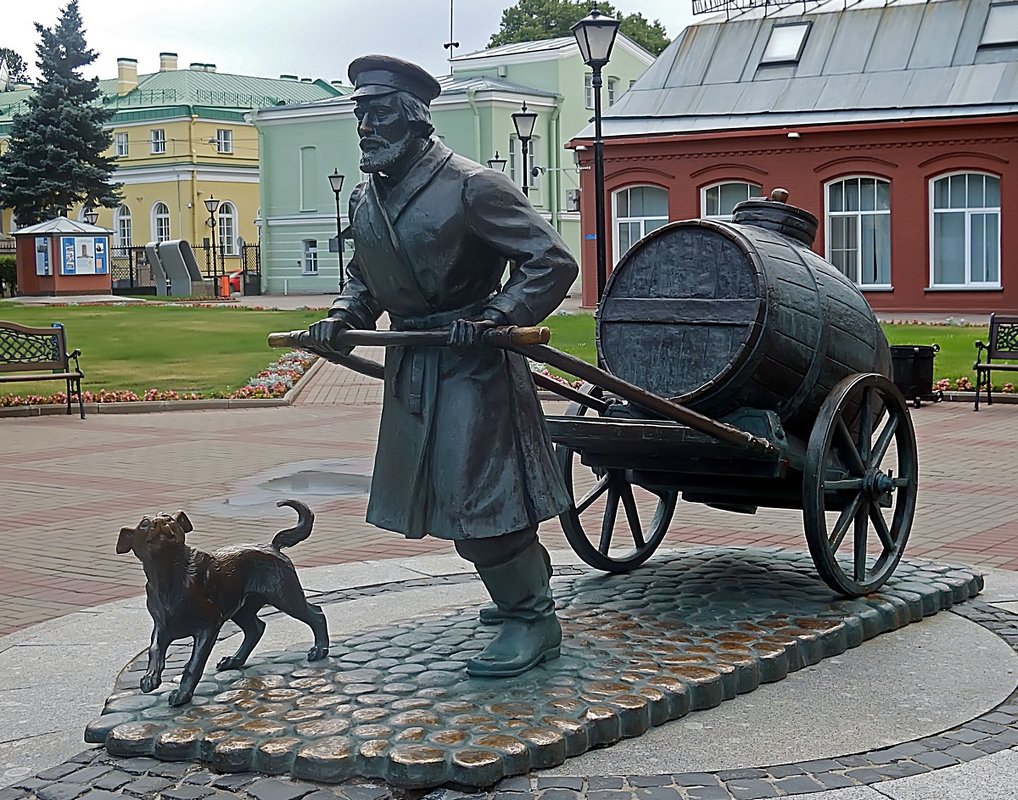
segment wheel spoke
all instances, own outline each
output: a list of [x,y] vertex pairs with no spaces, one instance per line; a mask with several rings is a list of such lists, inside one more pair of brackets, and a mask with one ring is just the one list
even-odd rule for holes
[[858,421],[859,433],[859,446],[858,451],[864,464],[869,463],[872,443],[872,424],[871,403],[873,391],[871,387],[864,387],[862,394]]
[[843,419],[839,416],[836,422],[836,432],[841,443],[843,449],[849,457],[851,467],[857,475],[862,476],[866,474],[866,468],[853,441],[850,433]]
[[[856,581],[864,581],[866,573],[867,537],[868,526],[866,508],[860,507],[856,513],[854,523],[854,577]],[[867,501],[866,506],[871,505]]]
[[892,416],[881,431],[878,439],[874,446],[870,462],[874,466],[879,466],[885,456],[888,449],[897,429],[899,418]]
[[829,538],[830,549],[832,554],[837,552],[847,532],[849,525],[855,517],[862,501],[862,494],[860,491],[845,508],[841,513],[833,529]]
[[643,547],[647,544],[643,535],[642,526],[632,489],[632,485],[627,481],[621,484],[621,497],[635,545],[638,549]]
[[598,549],[603,555],[607,555],[610,548],[616,522],[620,495],[619,491],[613,486],[607,496],[606,503]]
[[894,550],[895,544],[887,525],[878,505],[874,504],[869,504],[869,515],[875,529],[883,547],[885,552]]
[[599,497],[607,490],[610,484],[611,480],[610,474],[605,474],[597,483],[593,488],[589,490],[579,502],[575,504],[577,514],[581,514]]
[[864,482],[862,478],[849,478],[851,479],[833,480],[823,482],[823,490],[828,491],[849,490],[853,489],[858,490],[862,488]]

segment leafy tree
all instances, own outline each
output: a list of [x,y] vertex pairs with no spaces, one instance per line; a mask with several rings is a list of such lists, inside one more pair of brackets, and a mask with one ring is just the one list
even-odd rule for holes
[[571,35],[570,27],[587,15],[595,5],[604,15],[614,17],[620,21],[620,31],[654,55],[659,55],[670,42],[665,29],[658,20],[650,22],[640,13],[620,15],[611,3],[591,0],[518,0],[516,4],[504,10],[499,30],[489,39],[489,47],[519,42],[543,40]]
[[101,104],[97,78],[85,80],[79,70],[96,60],[97,53],[87,47],[77,0],[70,0],[52,30],[35,23],[41,39],[36,49],[41,79],[27,103],[29,111],[14,118],[8,150],[0,159],[0,207],[12,207],[20,224],[33,224],[67,211],[77,202],[114,208],[120,201],[119,184],[112,184],[113,160],[103,154],[110,146],[113,134],[102,127],[113,115]]
[[0,47],[0,60],[7,64],[9,76],[12,82],[28,83],[29,79],[27,64],[21,56],[12,49]]

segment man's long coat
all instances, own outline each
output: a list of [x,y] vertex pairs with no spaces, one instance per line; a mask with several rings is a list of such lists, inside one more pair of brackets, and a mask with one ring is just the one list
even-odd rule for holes
[[[536,325],[558,306],[577,275],[577,266],[561,238],[506,176],[457,155],[435,139],[403,179],[390,185],[377,175],[357,186],[351,198],[350,215],[355,254],[349,268],[350,281],[329,314],[354,328],[373,328],[382,311],[388,312],[394,330],[446,329],[456,319],[481,317],[512,325]],[[386,355],[384,399],[367,521],[416,539],[428,535],[449,539],[490,537],[525,529],[564,511],[571,503],[552,448],[526,360],[522,356],[484,345],[464,351],[450,348],[389,348]],[[504,286],[500,286],[507,260],[517,264]]]

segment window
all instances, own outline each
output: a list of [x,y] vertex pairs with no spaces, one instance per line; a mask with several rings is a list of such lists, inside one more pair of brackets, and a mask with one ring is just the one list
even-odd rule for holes
[[777,24],[772,27],[768,42],[761,60],[761,64],[795,63],[799,60],[811,23],[807,22]]
[[115,134],[115,155],[118,157],[126,157],[129,153],[129,143],[128,134],[125,132],[119,132]]
[[860,286],[890,287],[891,283],[890,207],[890,182],[879,178],[855,177],[830,183],[827,188],[827,259],[840,271]]
[[218,129],[215,141],[217,152],[223,154],[233,154],[233,133],[231,129]]
[[519,152],[520,143],[516,137],[511,135],[509,139],[508,154],[509,177],[515,183],[517,179]]
[[133,238],[132,217],[129,208],[125,205],[120,205],[114,213],[114,245],[120,248],[124,248],[133,246]]
[[318,275],[318,257],[317,240],[313,239],[305,239],[303,242],[303,255],[302,270],[304,275]]
[[622,190],[614,194],[615,238],[615,263],[617,263],[628,250],[647,234],[661,227],[668,222],[668,194],[664,189],[648,186],[640,186]]
[[610,76],[606,81],[607,93],[607,100],[608,106],[613,105],[617,99],[618,79]]
[[322,180],[322,176],[319,172],[317,165],[317,156],[316,147],[301,147],[299,151],[300,167],[300,211],[316,211],[317,186]]
[[1006,45],[1018,43],[1018,3],[1001,3],[990,5],[989,12],[980,44],[982,46]]
[[154,129],[150,131],[150,135],[151,154],[164,154],[166,151],[166,146],[165,129]]
[[585,108],[590,109],[594,109],[594,95],[592,81],[592,73],[586,73],[584,77],[584,92]]
[[931,182],[931,236],[932,286],[998,288],[1000,284],[1000,179],[994,176],[976,173],[958,173],[944,176]]
[[220,252],[226,255],[237,255],[236,226],[236,220],[237,214],[235,206],[230,202],[224,202],[219,206],[218,217],[218,232]]
[[[523,183],[522,152],[522,144],[517,137],[510,135],[508,157],[510,179],[522,187]],[[539,137],[532,137],[528,143],[528,152],[527,156],[528,166],[527,180],[528,186],[531,191],[531,199],[533,202],[533,190],[537,189],[539,184],[540,170],[535,177],[536,161],[536,152],[539,142]]]
[[153,237],[156,242],[165,241],[171,239],[170,218],[169,210],[166,204],[158,202],[153,206],[152,215],[152,227]]
[[760,197],[762,190],[761,185],[745,182],[724,182],[701,189],[701,216],[709,218],[727,220],[731,220],[736,205],[753,197]]

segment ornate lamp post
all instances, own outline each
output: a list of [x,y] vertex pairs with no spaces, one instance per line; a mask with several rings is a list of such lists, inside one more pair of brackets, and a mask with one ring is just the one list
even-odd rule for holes
[[[209,213],[209,222],[211,230],[212,264],[212,271],[214,280],[219,278],[218,271],[216,247],[216,221],[215,216],[221,201],[211,196],[204,201],[204,203]],[[215,289],[218,291],[218,282]]]
[[526,102],[524,100],[521,111],[512,114],[512,119],[518,138],[521,142],[522,164],[522,190],[525,196],[529,196],[529,143],[532,137],[537,117],[537,113],[528,111]]
[[602,68],[608,63],[620,22],[605,16],[595,7],[588,16],[571,27],[584,61],[592,70],[592,86],[594,97],[594,122],[595,126],[594,159],[597,291],[598,303],[603,295],[607,274],[604,187],[604,161],[601,122],[601,104]]
[[338,288],[341,293],[345,287],[345,278],[343,248],[343,240],[341,218],[341,202],[340,198],[345,178],[343,174],[338,173],[338,168],[334,168],[334,172],[328,176],[331,188],[335,196],[336,210],[337,242],[338,251],[339,281]]
[[97,210],[90,205],[85,207],[83,215],[86,222],[91,225],[95,225],[99,216]]
[[494,157],[487,160],[487,165],[490,169],[497,170],[504,173],[507,161],[499,156],[499,152],[496,150]]

